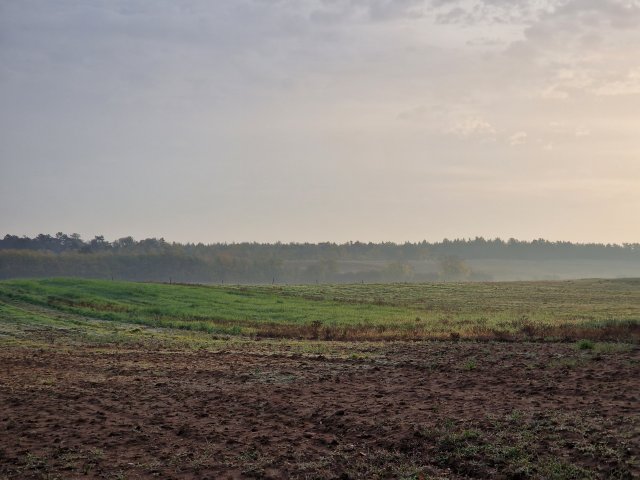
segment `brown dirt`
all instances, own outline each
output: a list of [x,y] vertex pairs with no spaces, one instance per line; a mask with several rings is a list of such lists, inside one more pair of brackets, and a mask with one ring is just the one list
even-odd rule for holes
[[175,352],[114,348],[36,349],[7,347],[0,350],[0,478],[538,478],[637,478],[640,473],[640,348],[619,352],[579,351],[573,345],[452,342],[396,343],[372,348],[365,358],[339,358],[287,353],[285,346],[275,352],[256,343],[256,349],[240,352]]

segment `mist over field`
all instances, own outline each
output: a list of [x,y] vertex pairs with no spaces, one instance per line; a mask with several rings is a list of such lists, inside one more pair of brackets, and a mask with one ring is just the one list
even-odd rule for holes
[[265,244],[253,243],[223,244],[183,244],[152,238],[137,241],[130,236],[109,242],[101,235],[85,242],[78,234],[59,233],[54,236],[42,234],[32,238],[7,235],[0,241],[0,278],[75,276],[89,278],[190,283],[357,283],[451,281],[558,280],[565,279],[635,277],[640,276],[640,244],[577,244],[539,240],[531,242],[495,239],[446,240],[435,243],[365,243],[359,242],[306,244],[290,243]]

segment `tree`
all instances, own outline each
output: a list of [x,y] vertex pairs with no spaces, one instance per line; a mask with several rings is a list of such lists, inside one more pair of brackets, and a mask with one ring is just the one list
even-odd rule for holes
[[469,278],[472,272],[470,267],[459,257],[452,255],[442,256],[440,260],[440,275],[443,280],[465,280]]

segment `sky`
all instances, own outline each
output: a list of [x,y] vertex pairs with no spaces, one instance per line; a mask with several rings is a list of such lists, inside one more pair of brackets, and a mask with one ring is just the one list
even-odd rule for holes
[[156,237],[185,242],[282,241],[413,241],[476,236],[620,243],[640,241],[640,0],[56,0],[0,0],[0,234],[79,233],[85,238]]

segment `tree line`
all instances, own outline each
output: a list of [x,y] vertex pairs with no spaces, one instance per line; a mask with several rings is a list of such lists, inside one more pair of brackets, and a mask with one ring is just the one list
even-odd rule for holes
[[[554,242],[542,239],[529,241],[475,238],[447,240],[439,242],[373,243],[356,242],[336,243],[184,243],[168,242],[161,238],[135,239],[129,236],[110,241],[99,235],[85,241],[80,235],[60,233],[54,235],[40,234],[33,237],[6,235],[0,241],[0,278],[59,276],[78,276],[92,278],[113,278],[131,280],[215,283],[273,283],[427,281],[449,279],[486,279],[466,266],[465,260],[487,259],[558,260],[595,260],[640,261],[640,244],[611,244]],[[422,261],[431,261],[438,264],[438,271],[415,273],[414,264]]]
[[25,250],[46,251],[54,253],[72,252],[85,253],[112,253],[159,254],[172,253],[200,257],[213,257],[223,253],[241,257],[270,255],[286,260],[332,259],[342,260],[420,260],[437,255],[453,255],[469,259],[554,259],[615,259],[620,260],[640,258],[640,243],[607,244],[597,243],[577,243],[539,239],[531,241],[523,241],[511,238],[507,240],[478,237],[471,239],[457,239],[431,243],[426,241],[398,243],[390,242],[372,243],[355,242],[337,243],[328,242],[314,243],[259,243],[253,242],[204,244],[167,242],[162,238],[150,238],[136,240],[130,236],[108,241],[101,235],[85,241],[78,233],[66,234],[60,232],[54,235],[40,234],[32,238],[7,234],[0,241],[0,250]]

